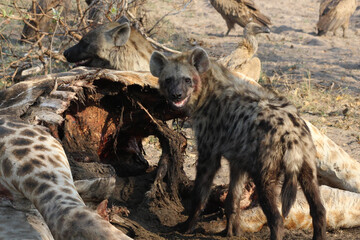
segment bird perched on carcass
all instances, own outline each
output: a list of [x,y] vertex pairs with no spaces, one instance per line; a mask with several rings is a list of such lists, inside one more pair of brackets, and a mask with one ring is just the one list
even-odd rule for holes
[[260,12],[255,4],[252,0],[210,0],[210,2],[215,9],[220,13],[226,22],[228,29],[226,33],[227,36],[234,27],[236,23],[242,27],[244,27],[251,21],[259,24],[259,25],[268,27],[268,25],[271,25],[271,21],[269,17],[266,16]]
[[266,26],[262,26],[253,22],[249,22],[244,29],[244,38],[239,44],[237,48],[227,56],[219,60],[224,66],[231,70],[242,74],[256,81],[258,81],[260,77],[261,66],[261,62],[259,58],[253,57],[256,52],[258,48],[258,42],[255,36],[260,33],[270,33],[270,29]]
[[330,31],[335,35],[336,30],[340,27],[343,29],[343,37],[347,36],[346,35],[346,29],[348,28],[351,15],[355,12],[357,5],[355,0],[321,0],[320,4],[319,15],[319,20],[317,24],[318,34],[320,36],[325,34]]

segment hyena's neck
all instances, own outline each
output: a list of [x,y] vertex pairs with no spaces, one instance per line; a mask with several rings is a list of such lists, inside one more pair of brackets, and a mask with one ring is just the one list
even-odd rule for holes
[[110,57],[109,61],[111,66],[111,68],[119,70],[128,71],[150,71],[149,65],[149,61],[152,53],[155,50],[149,42],[136,30],[132,28],[131,36],[125,45],[120,47],[115,47],[110,50]]
[[235,75],[227,69],[222,65],[215,62],[211,62],[210,70],[206,72],[200,76],[201,80],[201,88],[198,94],[196,95],[192,105],[191,104],[191,109],[193,113],[202,107],[204,103],[206,103],[208,98],[222,98],[231,97],[234,95],[236,95],[244,97],[248,96],[257,99],[268,97],[269,93],[268,93],[262,88],[258,86],[254,85]]
[[123,233],[101,218],[95,213],[89,210],[85,205],[75,188],[68,161],[64,151],[60,143],[41,127],[30,125],[20,121],[15,121],[0,117],[0,183],[9,190],[15,202],[18,198],[27,198],[40,212],[52,233],[55,239],[129,239]]
[[137,52],[131,47],[126,45],[124,46],[119,47],[115,47],[109,51],[109,60],[110,68],[118,70],[127,71],[149,71],[149,60],[151,55],[145,52]]

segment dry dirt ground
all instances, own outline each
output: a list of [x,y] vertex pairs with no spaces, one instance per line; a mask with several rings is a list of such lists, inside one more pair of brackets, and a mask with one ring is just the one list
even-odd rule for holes
[[[342,32],[340,28],[335,37],[331,33],[323,37],[316,37],[316,25],[318,18],[319,1],[303,0],[282,0],[278,1],[256,0],[257,5],[263,13],[272,19],[271,34],[259,37],[259,49],[257,55],[262,60],[263,72],[260,81],[264,86],[269,87],[292,100],[298,107],[302,113],[303,117],[309,120],[353,157],[360,161],[360,11],[360,6],[352,17],[346,39],[342,37]],[[185,10],[177,14],[166,17],[156,31],[155,38],[166,45],[179,50],[187,50],[197,45],[205,48],[212,57],[221,57],[227,55],[235,48],[242,37],[242,28],[238,26],[227,36],[223,36],[227,29],[225,22],[222,18],[213,8],[207,0],[194,0]],[[183,235],[176,233],[159,235],[167,239],[226,239],[219,235],[210,233],[220,231],[224,224],[221,213],[213,215],[205,215],[199,225],[202,233],[191,235]],[[185,127],[183,130],[188,138],[188,145],[184,168],[190,179],[194,179],[195,173],[196,148],[191,129]],[[157,18],[168,12],[181,1],[165,1],[155,0],[145,6],[149,17],[149,25]],[[328,232],[328,239],[360,239],[360,228],[335,230]],[[148,139],[145,149],[147,159],[155,166],[159,153],[155,139]],[[285,239],[312,239],[312,233],[304,231],[287,231]],[[227,163],[223,160],[223,166],[215,178],[214,184],[226,184],[228,180]],[[269,230],[265,228],[258,233],[245,235],[242,239],[263,239],[269,238]]]

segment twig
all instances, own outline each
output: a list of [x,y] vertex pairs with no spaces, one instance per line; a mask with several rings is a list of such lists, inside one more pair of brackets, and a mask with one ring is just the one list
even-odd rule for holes
[[[84,19],[88,11],[96,5],[100,0],[93,0],[89,6],[87,7],[83,13],[83,15],[80,20],[81,23],[86,21],[84,20],[86,19]],[[80,26],[79,24],[78,31]],[[86,28],[89,26],[85,26]],[[88,20],[89,22],[89,19]]]
[[45,55],[49,56],[51,55],[53,59],[55,59],[63,62],[67,62],[65,58],[62,54],[57,53],[51,50],[44,47],[43,46],[41,50]]
[[136,100],[136,102],[143,111],[145,111],[146,115],[147,114],[154,124],[156,124],[156,125],[160,131],[163,131],[162,125],[161,127],[158,122],[154,119],[150,113],[140,102]]
[[[39,32],[39,29],[31,24],[28,20],[24,20],[27,18],[23,16],[23,13],[16,4],[15,0],[13,3],[14,7],[17,11],[21,17],[22,18],[18,20],[22,20],[25,24],[31,28],[37,33]],[[34,5],[34,0],[33,1],[33,15],[36,15],[36,9]],[[36,18],[33,18],[29,21],[36,21]]]
[[79,41],[82,37],[80,34],[73,32],[75,31],[70,30],[67,24],[65,23],[60,19],[59,22],[61,26],[65,29],[66,34],[68,34],[72,37]]
[[[0,6],[9,7],[13,7],[13,5],[2,3],[0,3]],[[28,10],[24,7],[19,7],[19,9],[24,10]]]
[[3,72],[5,72],[5,65],[3,56],[2,45],[0,47],[0,54],[2,66]]
[[186,4],[183,5],[183,8],[175,12],[174,11],[174,10],[171,11],[167,13],[159,19],[157,21],[153,26],[153,27],[148,30],[147,33],[148,34],[150,34],[153,29],[166,17],[169,16],[176,15],[184,11],[187,7],[192,1],[193,0],[189,0]]
[[129,17],[130,17],[132,21],[136,22],[139,27],[137,28],[142,35],[151,43],[157,47],[171,53],[180,54],[181,52],[167,47],[151,38],[152,37],[147,36],[147,35],[141,27],[140,29],[140,24],[133,14],[131,13],[127,10],[126,12]]
[[56,25],[52,36],[51,38],[50,47],[49,62],[50,74],[52,73],[52,50],[54,37],[57,30],[58,25],[58,21],[56,21]]
[[30,49],[25,56],[21,58],[10,63],[8,67],[7,66],[6,70],[14,66],[20,62],[21,62],[27,59],[28,58],[30,58],[30,53],[34,50]]
[[35,15],[36,13],[36,0],[32,0],[32,7],[33,13],[31,14]]
[[9,21],[9,19],[6,19],[0,22],[0,26],[4,24],[4,23],[8,23]]
[[120,133],[121,127],[122,129],[124,122],[123,124],[124,108],[125,110],[124,106],[122,106],[120,116],[119,123],[117,125],[115,133],[114,131],[113,139],[114,137],[113,149],[116,156],[117,157],[118,157],[117,153],[116,149],[117,151],[118,141],[118,137]]
[[11,42],[0,32],[0,36],[4,41],[11,52],[11,55],[9,54],[4,53],[4,55],[9,56],[18,57],[14,52]]
[[179,54],[182,52],[172,49],[171,49],[158,42],[151,38],[150,37],[146,37],[147,40],[154,45],[168,52],[175,53],[175,54]]
[[81,7],[80,0],[76,0],[76,3],[79,16],[81,20],[81,24],[80,23],[79,28],[82,23],[83,26],[86,27],[86,23],[83,16],[84,16],[83,12]]
[[53,34],[51,38],[50,47],[49,61],[50,75],[52,72],[52,53],[51,55],[52,51],[53,43],[55,35],[56,32],[59,24],[59,20],[63,9],[63,5],[59,10],[59,12],[58,19],[56,19],[56,23],[55,28]]
[[[4,13],[0,12],[0,17],[6,19],[16,20],[20,20],[23,21],[24,19],[25,18],[21,16],[17,16],[11,15],[13,16],[6,16],[2,14]],[[30,17],[29,19],[32,20],[34,19]]]

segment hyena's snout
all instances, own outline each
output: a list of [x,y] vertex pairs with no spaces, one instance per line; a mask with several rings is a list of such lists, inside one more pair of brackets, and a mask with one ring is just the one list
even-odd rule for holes
[[174,101],[172,102],[177,102],[184,99],[186,96],[186,90],[185,92],[182,86],[175,86],[171,88],[170,87],[169,92],[168,90],[170,100]]
[[174,91],[170,93],[170,96],[173,101],[177,101],[182,100],[183,96],[184,95],[182,91]]
[[74,62],[73,58],[71,57],[75,54],[72,54],[73,50],[73,47],[70,48],[64,51],[63,55],[64,55],[68,62]]
[[186,104],[189,98],[187,94],[187,91],[185,90],[181,87],[177,87],[170,89],[168,92],[168,99],[172,102],[175,107],[180,108],[184,107]]

